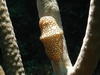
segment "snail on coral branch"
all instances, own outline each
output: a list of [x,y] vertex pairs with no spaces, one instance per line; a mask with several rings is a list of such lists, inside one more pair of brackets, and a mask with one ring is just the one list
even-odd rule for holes
[[39,22],[39,24],[41,32],[40,40],[43,42],[45,49],[46,53],[50,60],[51,59],[53,61],[59,61],[61,59],[63,50],[63,39],[62,41],[63,37],[63,32],[56,22],[56,20],[51,16],[45,16],[41,18]]

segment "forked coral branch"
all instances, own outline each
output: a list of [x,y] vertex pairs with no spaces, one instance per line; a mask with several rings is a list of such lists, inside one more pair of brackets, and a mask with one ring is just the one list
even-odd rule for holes
[[91,75],[93,72],[100,57],[100,25],[100,0],[91,0],[90,5],[89,15],[87,27],[85,36],[84,38],[82,47],[80,53],[74,66],[72,66],[72,65],[69,58],[67,49],[66,44],[66,42],[63,33],[63,28],[61,24],[60,14],[59,13],[59,9],[56,0],[37,0],[37,4],[40,20],[40,22],[41,36],[40,38],[44,45],[47,56],[50,58],[54,71],[55,75]]

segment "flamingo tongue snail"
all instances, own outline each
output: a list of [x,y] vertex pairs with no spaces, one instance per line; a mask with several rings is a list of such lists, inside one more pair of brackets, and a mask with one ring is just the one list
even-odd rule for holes
[[39,24],[41,32],[40,40],[43,42],[45,49],[47,55],[50,60],[55,61],[59,61],[61,59],[63,50],[63,45],[62,47],[63,43],[63,39],[62,41],[63,37],[63,31],[61,30],[56,22],[56,20],[51,16],[45,16],[41,18],[39,22]]

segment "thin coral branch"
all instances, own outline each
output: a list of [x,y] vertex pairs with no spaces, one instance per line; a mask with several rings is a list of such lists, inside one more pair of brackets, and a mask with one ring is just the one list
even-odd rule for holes
[[73,69],[73,73],[70,74],[73,75],[92,75],[93,72],[100,57],[100,49],[99,51],[100,47],[100,0],[91,0],[90,5],[89,15],[88,20],[86,32],[86,34],[84,38],[83,43],[81,50],[81,51],[75,64]]
[[5,73],[1,65],[0,66],[0,75],[5,75]]
[[54,17],[56,21],[60,28],[62,28],[60,15],[59,10],[58,4],[57,4],[56,0],[37,0],[37,6],[39,15],[39,19],[40,18],[44,16],[50,16]]
[[[46,51],[50,50],[50,49],[56,49],[57,48],[58,50],[57,50],[60,56],[59,56],[59,58],[62,58],[59,60],[58,57],[56,58],[58,61],[55,61],[51,59],[51,63],[52,63],[53,69],[54,69],[55,75],[67,75],[68,72],[68,68],[73,66],[72,65],[68,55],[68,51],[67,50],[66,42],[63,34],[63,28],[61,24],[61,18],[60,18],[59,8],[58,6],[56,0],[37,0],[37,7],[38,7],[39,18],[40,18],[40,21],[42,17],[51,16],[52,18],[50,18],[50,20],[53,20],[53,21],[51,21],[51,23],[48,22],[48,19],[43,20],[42,22],[44,21],[44,22],[47,22],[47,25],[43,27],[46,27],[47,31],[45,31],[41,36],[43,36],[44,34],[48,34],[48,35],[45,35],[45,38],[43,38],[44,40],[49,40],[49,41],[47,41],[47,43],[44,43],[44,46],[46,46],[45,48],[46,48]],[[61,35],[59,34],[61,36],[61,38],[60,37],[57,38],[56,35],[54,33],[56,33],[56,30],[58,30],[57,32],[60,33],[62,31],[62,34]],[[62,41],[62,47],[60,48],[60,46],[59,45],[57,45],[57,42],[59,42],[61,40]],[[55,27],[55,30],[53,30],[53,26],[55,25],[52,23],[55,20],[56,23],[54,24],[59,27]],[[53,42],[51,41],[53,39],[56,37],[56,39],[60,38],[59,40],[56,41],[55,40]],[[49,46],[50,47],[50,49],[48,48],[48,50],[47,50],[47,46]],[[51,37],[55,36],[54,38],[49,39]],[[53,52],[55,57],[56,56],[55,52]],[[50,47],[52,45],[52,47],[55,47],[55,48],[52,48]],[[50,35],[50,36],[48,37],[48,35]],[[52,52],[52,51],[49,51],[49,52]],[[52,44],[54,44],[53,46]],[[59,52],[62,51],[62,52]],[[43,24],[44,25],[44,23]],[[49,30],[51,30],[49,31]],[[53,35],[51,36],[51,35]],[[48,44],[49,43],[49,45]],[[53,18],[54,18],[54,19]],[[58,29],[59,29],[59,30]],[[49,33],[49,34],[48,33]],[[57,48],[58,47],[58,48]],[[60,49],[60,50],[59,49]],[[61,54],[60,54],[61,53]],[[48,54],[47,54],[48,55]],[[50,58],[50,57],[49,58]]]

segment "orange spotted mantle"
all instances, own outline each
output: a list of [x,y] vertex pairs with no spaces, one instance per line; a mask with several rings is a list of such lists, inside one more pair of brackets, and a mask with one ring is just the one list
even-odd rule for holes
[[59,27],[56,22],[54,18],[50,16],[45,16],[40,19],[39,24],[41,32],[40,40],[43,42],[45,49],[46,53],[50,60],[51,59],[53,61],[59,61],[60,60],[62,56],[63,46],[62,42],[63,40],[62,41],[63,37],[63,32]]

